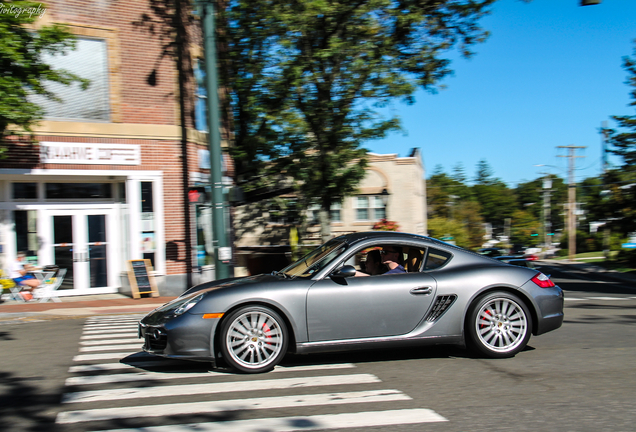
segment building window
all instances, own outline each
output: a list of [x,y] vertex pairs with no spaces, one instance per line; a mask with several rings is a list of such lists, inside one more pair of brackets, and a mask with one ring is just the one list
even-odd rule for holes
[[206,75],[202,63],[203,63],[201,59],[197,59],[194,65],[194,75],[196,83],[196,91],[195,95],[196,99],[195,104],[195,128],[200,131],[206,132],[208,131],[207,116],[207,92],[205,84],[205,79]]
[[111,183],[46,183],[45,188],[46,199],[112,199],[112,188]]
[[357,196],[354,202],[356,213],[356,220],[361,221],[368,221],[384,219],[386,216],[386,210],[384,205],[380,196]]
[[332,222],[341,222],[342,220],[341,209],[342,211],[342,204],[340,203],[335,203],[331,205],[330,212],[330,217]]
[[67,86],[59,83],[49,82],[45,84],[46,89],[50,91],[60,98],[61,102],[51,100],[41,95],[30,95],[29,100],[43,108],[47,119],[62,120],[110,121],[110,111],[107,45],[105,40],[99,39],[78,38],[75,51],[70,51],[65,55],[45,55],[43,60],[55,69],[64,69],[90,81],[89,87],[84,91],[77,82]]
[[16,210],[14,213],[14,217],[16,240],[16,250],[19,252],[27,252],[27,261],[31,264],[37,264],[37,257],[39,246],[37,232],[37,212],[34,210]]
[[37,199],[37,183],[13,183],[13,199]]

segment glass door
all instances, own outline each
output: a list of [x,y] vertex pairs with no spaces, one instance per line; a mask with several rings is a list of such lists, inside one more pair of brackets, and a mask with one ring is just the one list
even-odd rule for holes
[[82,291],[109,286],[109,251],[112,246],[109,241],[107,229],[111,215],[109,210],[48,210],[51,220],[51,232],[52,262],[61,268],[67,268],[66,276],[60,290],[69,289]]

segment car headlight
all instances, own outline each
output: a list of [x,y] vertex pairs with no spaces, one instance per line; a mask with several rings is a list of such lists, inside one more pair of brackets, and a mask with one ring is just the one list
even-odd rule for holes
[[186,312],[194,306],[203,298],[205,294],[203,293],[196,296],[195,296],[183,303],[173,311],[174,315],[178,316]]

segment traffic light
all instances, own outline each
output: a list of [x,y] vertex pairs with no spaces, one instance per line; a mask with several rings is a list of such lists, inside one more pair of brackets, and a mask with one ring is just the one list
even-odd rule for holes
[[191,204],[205,204],[208,200],[207,195],[205,187],[190,187],[188,190],[188,202]]

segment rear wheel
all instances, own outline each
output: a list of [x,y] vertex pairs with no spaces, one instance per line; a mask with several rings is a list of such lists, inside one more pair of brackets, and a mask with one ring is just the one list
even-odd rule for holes
[[233,312],[222,324],[221,331],[220,349],[224,359],[230,367],[239,371],[249,373],[262,373],[270,370],[281,361],[286,352],[288,343],[288,333],[283,319],[275,312],[269,308],[258,306],[247,306]]
[[532,317],[523,301],[513,294],[505,292],[492,292],[477,299],[470,309],[466,321],[467,344],[476,351],[489,357],[496,358],[512,357],[525,348],[531,336],[532,322]]

